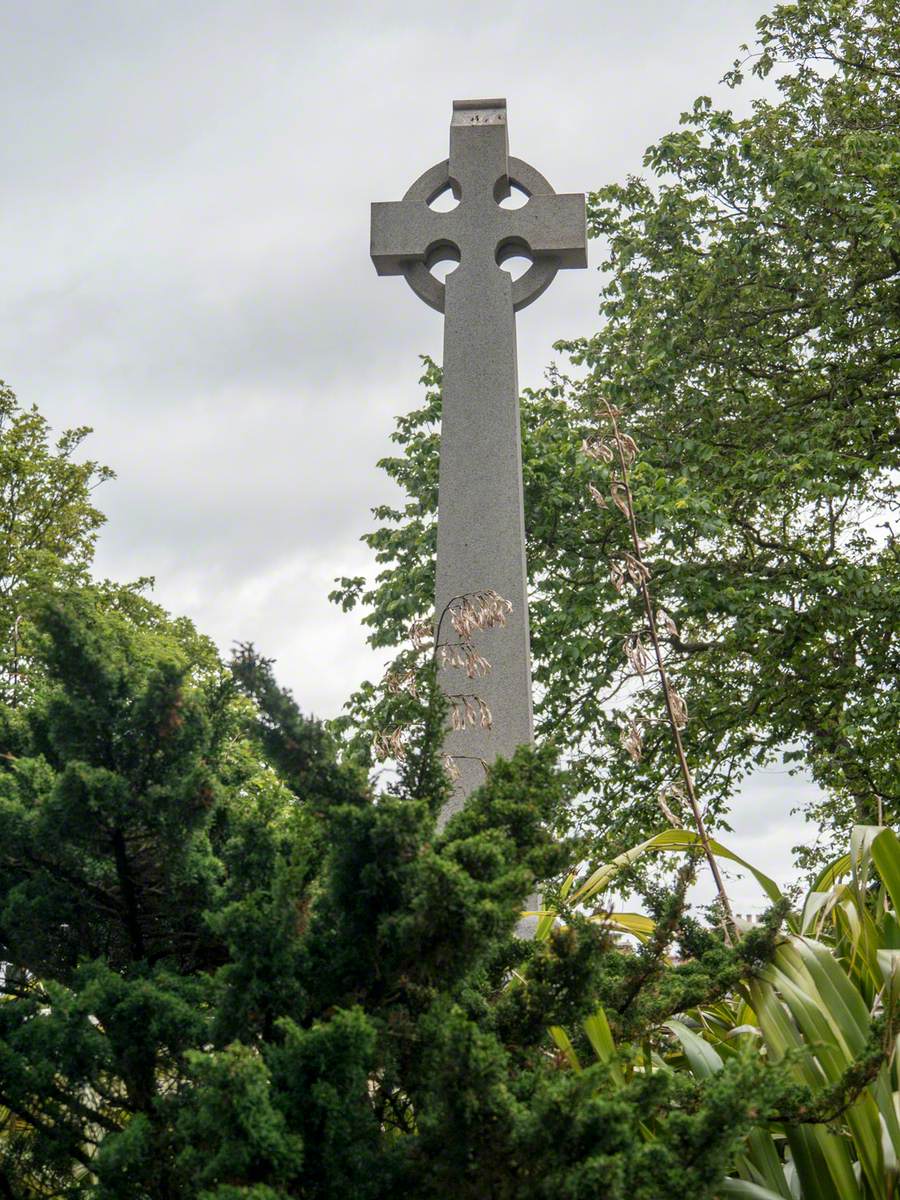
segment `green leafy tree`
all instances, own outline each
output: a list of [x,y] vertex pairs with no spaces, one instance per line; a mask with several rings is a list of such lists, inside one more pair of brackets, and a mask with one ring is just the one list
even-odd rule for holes
[[[822,830],[820,856],[854,824],[898,820],[900,555],[897,538],[900,358],[900,53],[896,5],[890,0],[801,0],[759,20],[757,45],[725,78],[738,89],[747,71],[774,84],[775,98],[758,99],[743,119],[702,99],[645,155],[646,176],[603,188],[589,197],[589,227],[605,251],[600,330],[562,345],[578,371],[551,372],[546,386],[523,396],[523,456],[539,735],[567,750],[587,798],[575,811],[576,820],[601,832],[610,855],[638,840],[658,824],[656,792],[673,778],[659,693],[638,678],[622,647],[647,633],[638,595],[627,576],[628,529],[610,494],[617,469],[580,451],[610,401],[640,451],[630,473],[636,514],[658,602],[672,620],[664,637],[670,674],[691,715],[684,737],[700,795],[721,820],[740,777],[782,751],[812,774],[824,793],[809,811]],[[440,370],[426,363],[426,403],[397,423],[398,454],[380,464],[407,495],[404,504],[375,509],[378,528],[366,538],[382,567],[374,582],[344,578],[333,596],[347,609],[364,602],[374,645],[400,645],[410,619],[428,616],[432,600],[440,404]],[[384,720],[382,694],[369,684],[356,695],[351,720],[366,733]],[[634,767],[618,744],[628,716],[643,727],[643,758]]]
[[50,588],[85,582],[98,529],[105,519],[92,503],[93,488],[112,477],[112,471],[93,461],[77,462],[74,457],[90,430],[87,425],[66,431],[52,444],[47,420],[34,408],[22,409],[12,391],[0,380],[0,509],[3,515],[0,542],[0,694],[13,703],[28,686],[27,626],[32,604]]

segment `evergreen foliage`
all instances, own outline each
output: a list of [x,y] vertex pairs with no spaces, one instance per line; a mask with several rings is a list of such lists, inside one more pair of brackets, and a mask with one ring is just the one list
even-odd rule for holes
[[[227,1200],[300,1197],[538,1197],[711,1196],[761,1110],[759,1095],[778,1088],[757,1062],[734,1064],[712,1081],[636,1078],[622,1090],[602,1064],[575,1077],[554,1049],[546,1025],[576,1026],[621,985],[632,963],[602,930],[583,920],[543,943],[524,943],[512,936],[522,902],[537,880],[559,872],[570,851],[545,829],[565,784],[546,755],[525,751],[493,770],[488,783],[441,832],[435,822],[447,785],[433,753],[442,704],[432,695],[402,774],[390,792],[375,798],[354,772],[340,766],[322,728],[305,722],[266,664],[237,668],[269,707],[253,706],[199,641],[110,609],[101,593],[84,590],[46,602],[38,622],[43,684],[30,705],[3,709],[0,787],[0,956],[7,964],[0,1003],[0,1104],[7,1117],[0,1143],[3,1186],[14,1196]],[[748,966],[712,938],[689,995],[714,996]],[[685,987],[660,987],[663,964],[654,965],[653,1022],[685,1003]],[[264,761],[260,741],[284,737],[292,756],[291,787]],[[623,1000],[623,1013],[636,1003],[639,985]]]

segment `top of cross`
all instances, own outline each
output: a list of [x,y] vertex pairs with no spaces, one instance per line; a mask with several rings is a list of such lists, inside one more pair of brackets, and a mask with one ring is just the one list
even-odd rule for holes
[[[519,280],[510,281],[512,306],[517,310],[535,300],[552,281],[559,268],[587,266],[585,204],[583,194],[556,194],[544,176],[523,161],[509,156],[505,99],[454,101],[450,132],[450,157],[424,173],[408,190],[402,201],[372,204],[371,255],[378,274],[403,274],[416,294],[435,309],[444,311],[445,287],[430,272],[432,265],[449,259],[460,263],[459,272],[495,272],[508,257],[525,254],[533,264]],[[509,210],[499,206],[514,186],[526,194],[528,200],[521,208]],[[450,212],[438,212],[428,206],[448,189],[459,202]]]

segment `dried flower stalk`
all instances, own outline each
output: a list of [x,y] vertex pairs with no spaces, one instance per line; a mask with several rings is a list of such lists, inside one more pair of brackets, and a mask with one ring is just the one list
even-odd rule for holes
[[451,705],[451,728],[455,731],[462,731],[469,727],[479,726],[485,729],[492,729],[492,717],[491,710],[483,699],[474,694],[451,694],[447,698]]
[[491,663],[477,651],[471,642],[461,642],[459,643],[442,643],[437,648],[437,661],[440,666],[463,669],[469,679],[486,676],[491,670]]
[[640,727],[633,718],[629,718],[628,724],[623,730],[619,741],[627,751],[635,764],[641,761],[643,748],[643,739]]
[[391,757],[401,761],[406,757],[406,750],[403,740],[406,730],[403,726],[395,728],[391,733],[378,733],[373,740],[373,750],[377,759],[381,761]]
[[442,618],[449,614],[452,627],[462,639],[469,640],[475,631],[505,626],[507,616],[512,610],[512,604],[491,588],[453,598],[446,606]]
[[[627,574],[641,594],[658,675],[664,696],[669,723],[686,794],[705,856],[713,876],[724,915],[726,941],[730,943],[737,939],[736,928],[733,914],[718,863],[712,851],[709,836],[697,798],[693,777],[688,765],[681,735],[687,721],[687,706],[672,686],[667,674],[660,644],[657,623],[649,590],[650,572],[643,560],[643,546],[637,528],[628,469],[637,454],[637,444],[626,434],[621,434],[617,424],[621,412],[601,396],[605,416],[611,424],[612,436],[603,444],[615,446],[619,474],[611,479],[610,488],[612,499],[628,521],[633,551],[625,560]],[[640,744],[635,757],[632,721],[622,740],[635,762],[640,758]],[[613,583],[620,592],[625,581],[622,569],[614,566]],[[672,636],[678,636],[674,623],[663,610],[664,621],[660,622]],[[592,446],[598,443],[598,438],[586,440]],[[591,457],[606,457],[598,452]]]
[[420,619],[412,622],[409,632],[409,637],[415,650],[420,650],[428,648],[432,644],[433,636],[433,630],[430,623]]
[[[462,640],[458,642],[435,641],[435,632],[428,620],[416,619],[410,624],[409,637],[414,649],[419,652],[433,647],[433,656],[438,666],[463,669],[470,680],[483,677],[491,671],[491,663],[475,647],[471,637],[476,631],[505,626],[512,604],[493,589],[485,589],[454,597],[445,607],[438,623],[438,632],[447,614],[454,630]],[[486,702],[475,694],[448,695],[451,706],[451,728],[458,731],[477,726],[489,730],[492,726],[492,713]],[[380,732],[373,738],[373,752],[380,761],[391,756],[401,760],[405,755],[403,740],[405,729],[401,726],[390,733]],[[383,682],[387,693],[398,694],[405,691],[418,700],[417,673],[415,667],[404,670],[388,671]],[[453,760],[461,756],[444,755],[443,762],[451,779],[459,779],[459,771]]]

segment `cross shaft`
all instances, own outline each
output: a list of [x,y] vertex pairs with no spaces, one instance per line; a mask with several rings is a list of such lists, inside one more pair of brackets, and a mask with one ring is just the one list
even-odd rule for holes
[[[515,312],[541,294],[560,268],[586,266],[585,204],[583,195],[557,195],[539,172],[508,154],[505,100],[454,102],[449,157],[422,175],[399,202],[373,204],[371,254],[378,274],[403,274],[421,299],[445,314],[441,446],[436,576],[437,643],[458,641],[446,613],[456,598],[490,588],[513,604],[506,626],[477,636],[478,647],[491,662],[491,674],[470,682],[462,671],[444,668],[438,674],[447,695],[477,694],[492,711],[492,726],[448,732],[445,747],[462,773],[443,820],[464,803],[465,796],[484,780],[480,761],[510,756],[519,745],[532,742],[533,730],[515,320]],[[517,282],[499,266],[511,252],[528,253],[534,264]],[[442,286],[428,271],[436,259],[453,257],[460,263]],[[451,212],[435,212],[428,204],[449,187],[460,203]],[[522,208],[509,210],[499,206],[515,184],[529,197]]]

